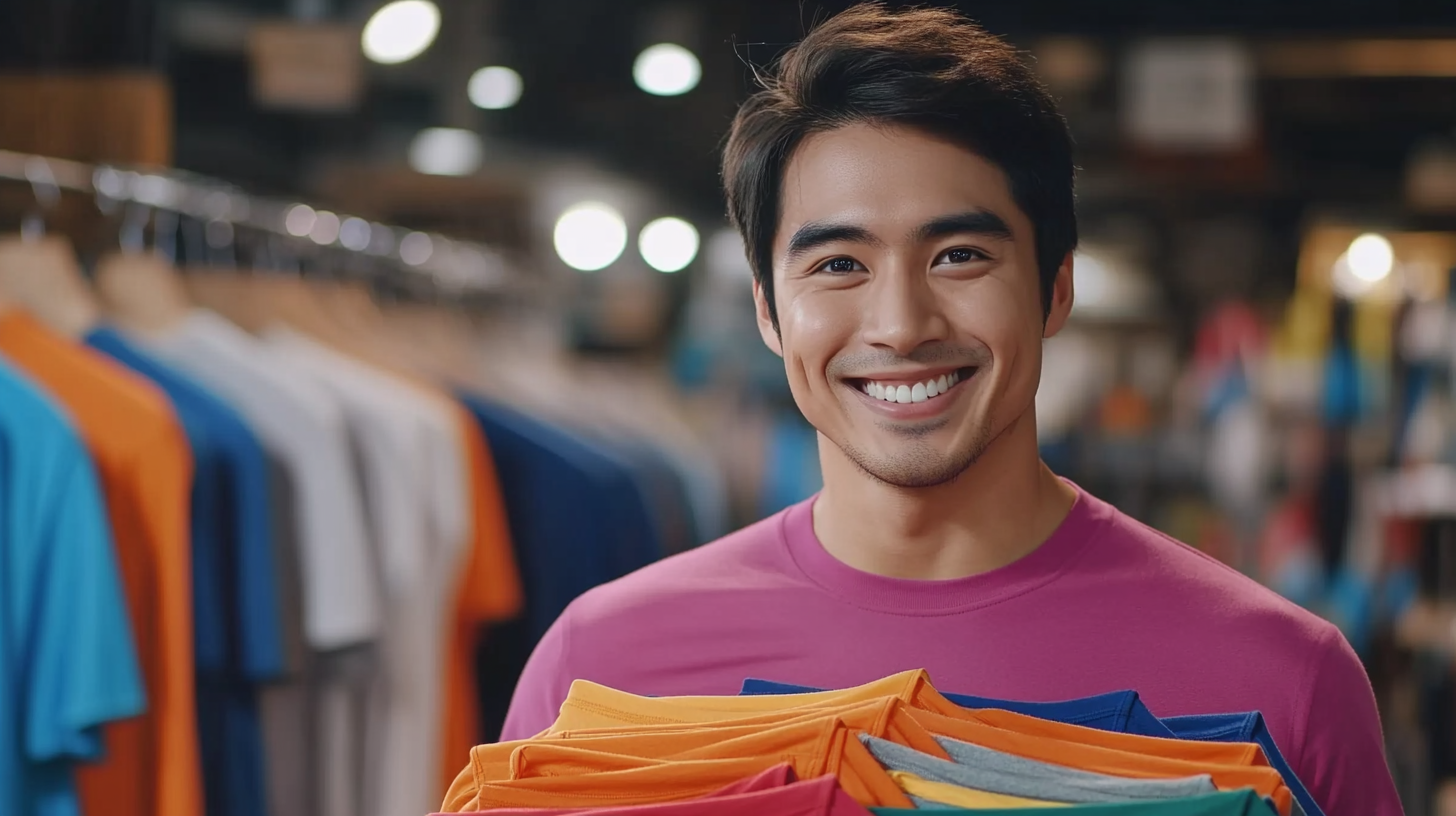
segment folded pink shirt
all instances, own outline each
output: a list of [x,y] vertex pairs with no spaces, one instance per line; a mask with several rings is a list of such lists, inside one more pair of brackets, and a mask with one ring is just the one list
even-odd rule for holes
[[776,816],[870,816],[869,812],[840,788],[836,776],[824,776],[808,781],[784,783],[793,777],[788,765],[781,765],[707,797],[694,800],[619,807],[576,809],[493,809],[477,816],[559,816],[588,813],[592,816],[760,816],[767,813]]

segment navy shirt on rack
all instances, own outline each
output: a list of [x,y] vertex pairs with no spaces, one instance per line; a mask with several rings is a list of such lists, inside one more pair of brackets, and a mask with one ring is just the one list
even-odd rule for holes
[[100,327],[87,334],[84,341],[157,385],[172,403],[194,454],[194,481],[191,500],[195,650],[199,731],[207,806],[210,816],[262,816],[266,813],[264,760],[257,706],[257,685],[281,677],[285,669],[277,581],[273,552],[268,464],[262,447],[246,423],[229,405],[174,369],[141,350],[114,329]]
[[462,395],[462,400],[485,432],[501,479],[502,493],[526,589],[528,614],[533,638],[539,638],[572,600],[587,590],[627,574],[660,558],[664,550],[647,500],[624,462],[568,432],[471,395]]

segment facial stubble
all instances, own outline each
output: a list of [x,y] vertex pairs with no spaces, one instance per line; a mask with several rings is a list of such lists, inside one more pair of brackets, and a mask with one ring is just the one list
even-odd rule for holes
[[948,451],[933,444],[931,437],[950,423],[948,417],[912,425],[876,423],[879,428],[906,440],[905,449],[891,457],[875,456],[851,444],[834,442],[852,463],[868,476],[888,486],[903,489],[926,489],[952,483],[977,462],[994,439],[987,424],[980,423],[969,441],[962,449]]

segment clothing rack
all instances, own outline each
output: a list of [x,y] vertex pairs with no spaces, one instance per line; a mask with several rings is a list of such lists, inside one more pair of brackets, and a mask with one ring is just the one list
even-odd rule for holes
[[43,229],[41,217],[59,201],[62,191],[93,195],[102,208],[137,205],[145,217],[139,224],[124,220],[123,239],[139,249],[147,210],[192,218],[206,225],[208,243],[232,244],[239,229],[251,230],[287,243],[300,250],[352,254],[429,282],[444,292],[458,295],[495,293],[516,277],[507,259],[486,245],[386,224],[313,206],[300,201],[251,195],[230,182],[173,169],[148,169],[92,164],[0,149],[0,182],[30,184],[36,199],[36,213],[27,219],[23,232]]

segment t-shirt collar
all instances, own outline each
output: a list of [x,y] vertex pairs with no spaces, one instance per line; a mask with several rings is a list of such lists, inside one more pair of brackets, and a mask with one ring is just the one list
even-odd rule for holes
[[918,580],[887,577],[860,571],[836,559],[824,548],[813,528],[813,506],[817,495],[788,509],[781,517],[780,534],[788,556],[804,577],[825,591],[856,607],[888,613],[927,616],[953,614],[992,605],[1041,587],[1055,580],[1089,550],[1104,528],[1111,507],[1068,481],[1078,495],[1064,520],[1043,544],[1014,563],[986,573],[952,580]]

